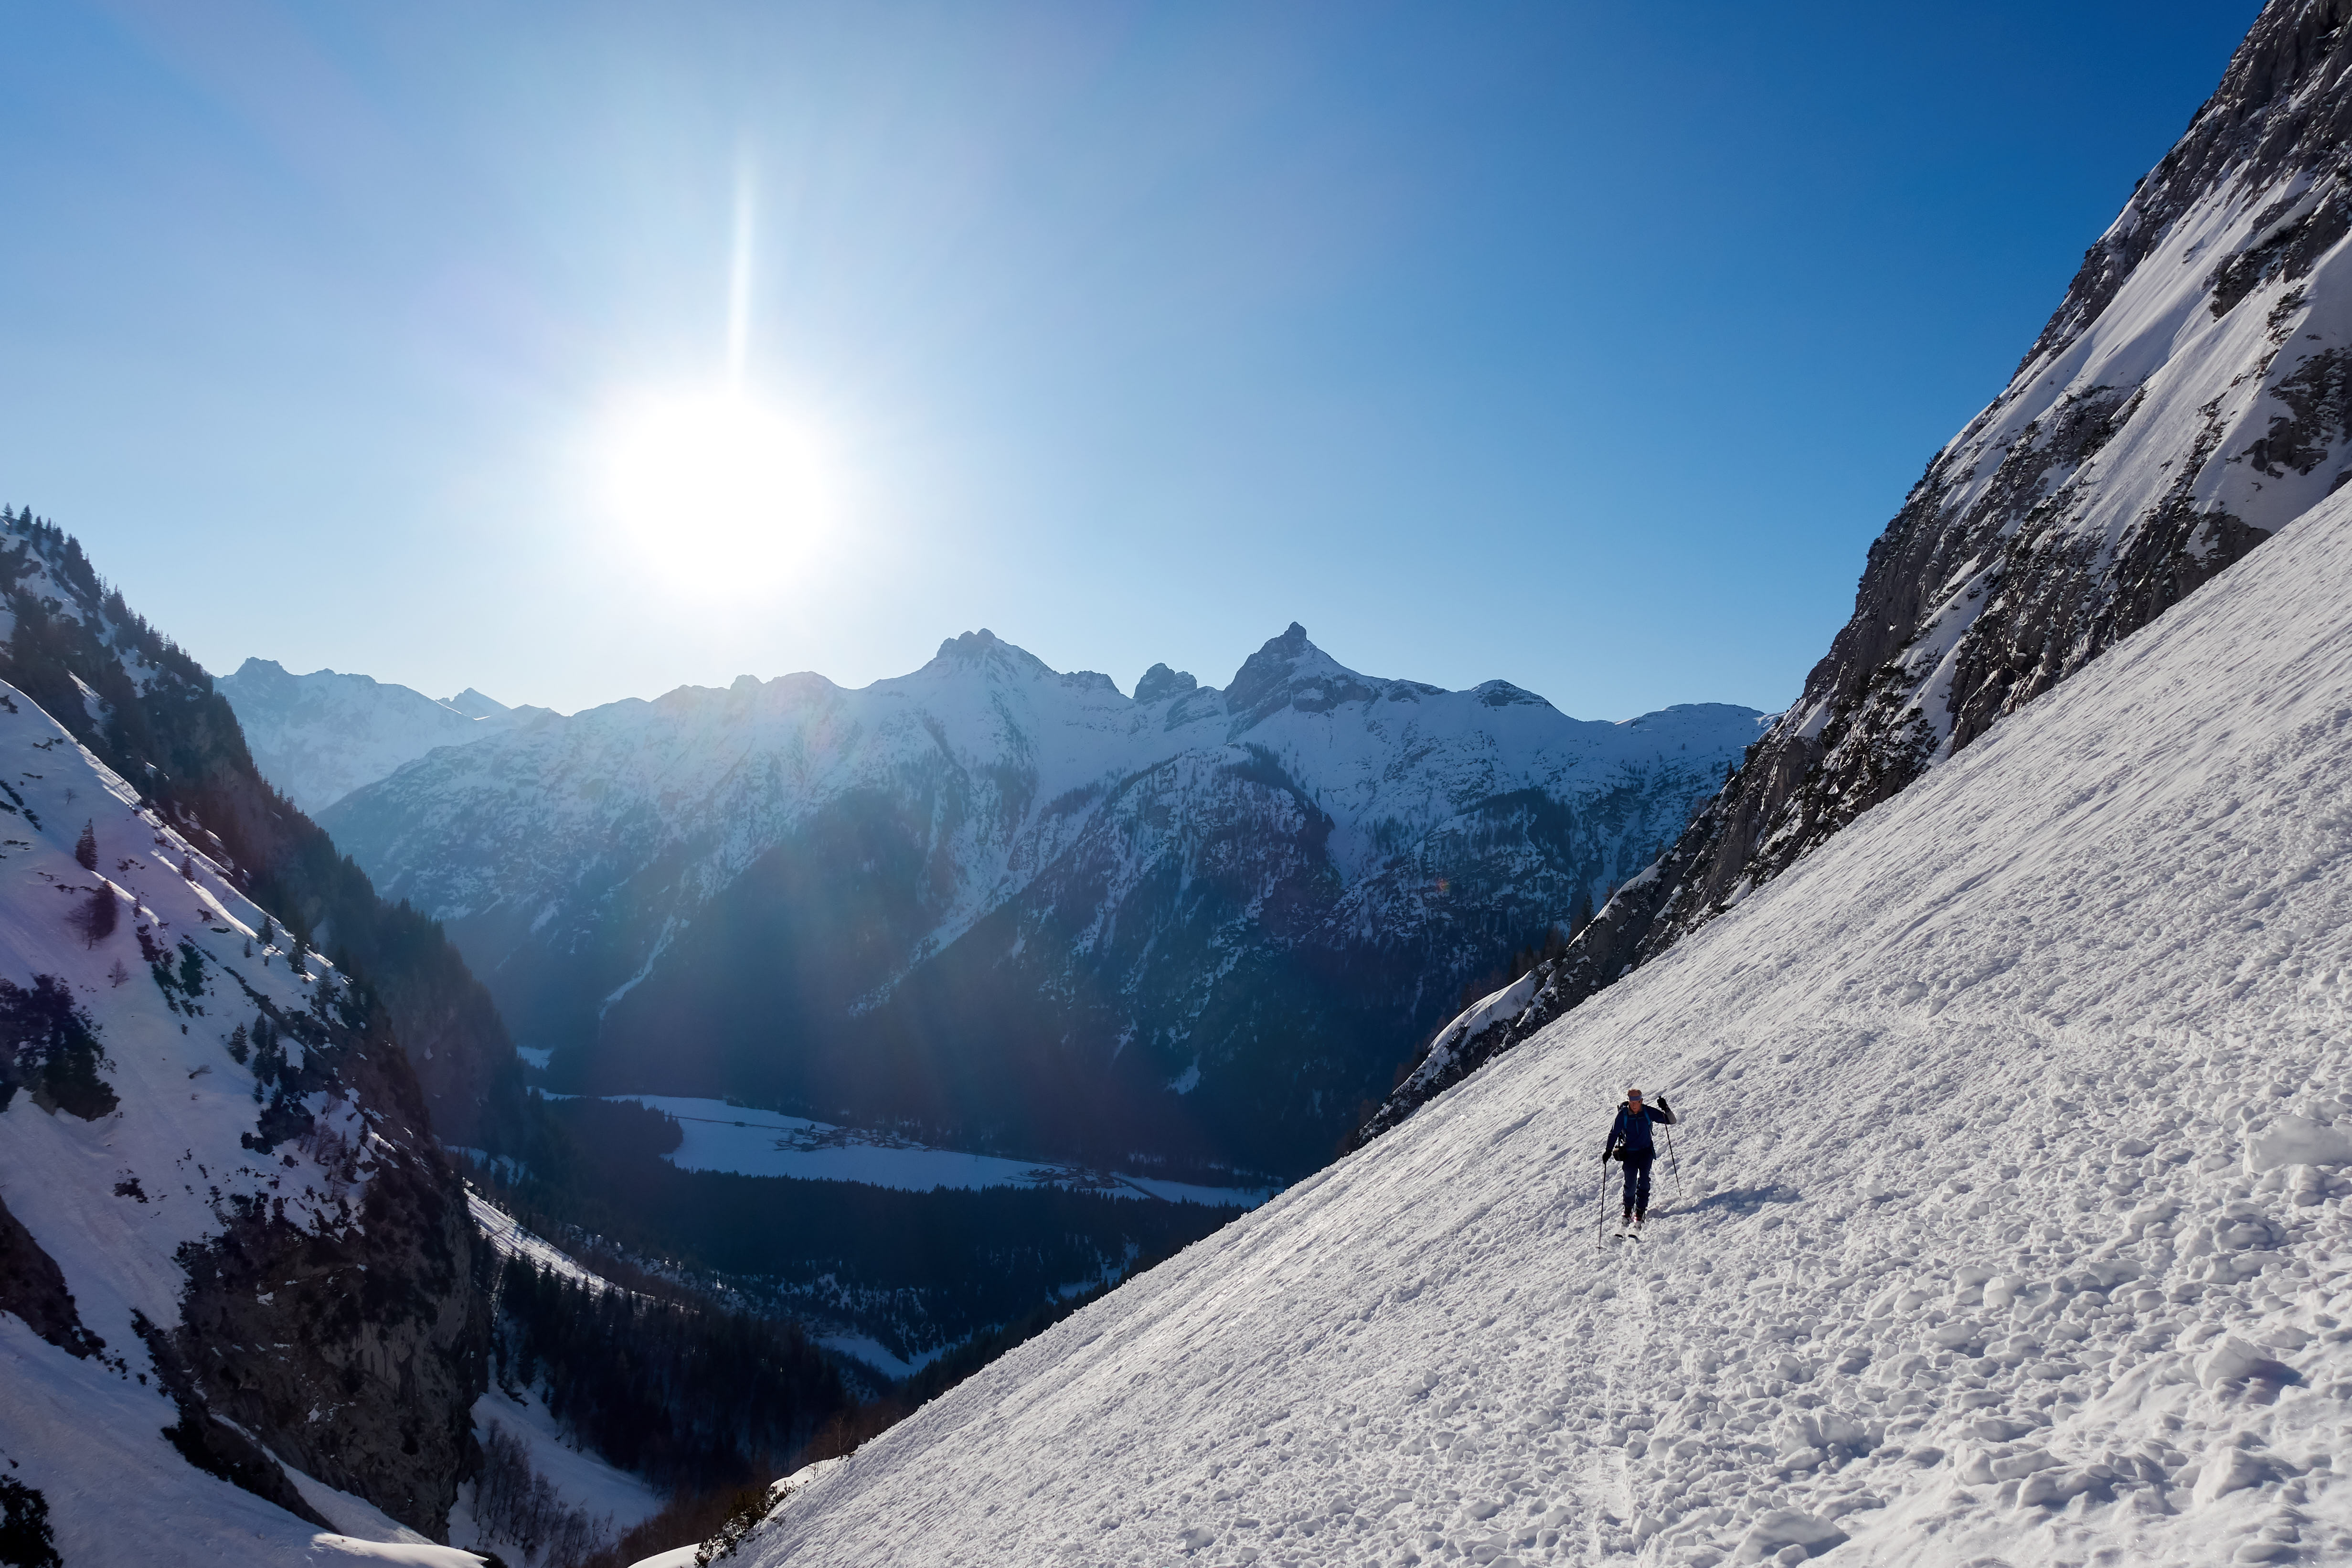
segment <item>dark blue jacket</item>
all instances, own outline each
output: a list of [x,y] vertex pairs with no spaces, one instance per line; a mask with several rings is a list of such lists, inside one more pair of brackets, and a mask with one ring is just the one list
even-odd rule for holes
[[1630,1101],[1622,1102],[1604,1149],[1603,1159],[1608,1158],[1622,1145],[1629,1157],[1643,1157],[1654,1154],[1651,1122],[1674,1125],[1677,1119],[1662,1098],[1656,1105],[1646,1105],[1639,1114],[1633,1111]]

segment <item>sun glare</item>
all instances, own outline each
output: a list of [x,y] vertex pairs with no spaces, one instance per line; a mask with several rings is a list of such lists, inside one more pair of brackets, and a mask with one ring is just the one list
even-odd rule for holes
[[742,393],[720,392],[646,399],[622,410],[613,422],[605,454],[610,505],[627,537],[653,556],[646,563],[657,571],[687,573],[707,585],[740,591],[766,585],[788,570],[825,530],[830,501],[818,445],[804,425]]

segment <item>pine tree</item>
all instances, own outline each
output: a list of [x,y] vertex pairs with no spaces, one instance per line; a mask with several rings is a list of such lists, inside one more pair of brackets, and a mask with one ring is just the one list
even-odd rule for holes
[[183,879],[192,883],[196,879],[195,872],[191,856],[184,853],[180,873]]
[[113,963],[108,973],[108,979],[113,987],[118,988],[131,979],[131,973],[121,960],[118,958]]
[[98,854],[93,821],[87,822],[79,837],[74,851],[76,860],[87,870],[97,870]]
[[118,902],[110,885],[101,882],[91,893],[89,900],[75,915],[74,923],[85,939],[86,945],[93,947],[115,932],[119,917]]
[[241,1066],[247,1061],[249,1054],[249,1039],[247,1028],[241,1023],[234,1030],[227,1043],[227,1049],[233,1059]]

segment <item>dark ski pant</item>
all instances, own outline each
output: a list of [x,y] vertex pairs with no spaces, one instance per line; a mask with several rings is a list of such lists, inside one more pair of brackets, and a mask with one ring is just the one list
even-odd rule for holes
[[1637,1152],[1622,1152],[1624,1186],[1623,1204],[1626,1213],[1645,1216],[1651,1186],[1651,1173],[1654,1150]]

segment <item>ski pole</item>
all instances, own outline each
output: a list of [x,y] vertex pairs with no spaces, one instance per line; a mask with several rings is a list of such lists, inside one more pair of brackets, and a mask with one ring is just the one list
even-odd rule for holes
[[1679,1172],[1678,1157],[1675,1152],[1672,1128],[1669,1124],[1665,1129],[1666,1144],[1676,1189],[1675,1198],[1678,1205],[1685,1201],[1685,1186]]
[[1607,1238],[1606,1203],[1609,1173],[1606,1154],[1603,1154],[1597,1192],[1598,1214],[1596,1231],[1596,1247],[1604,1244]]

